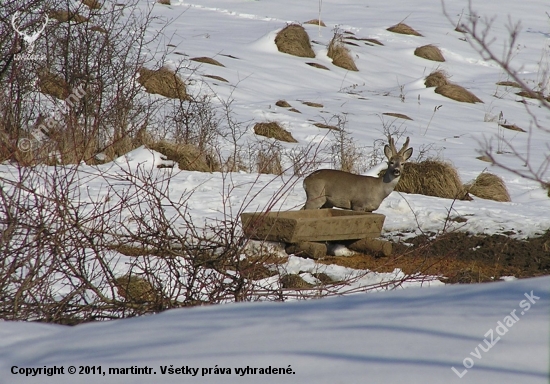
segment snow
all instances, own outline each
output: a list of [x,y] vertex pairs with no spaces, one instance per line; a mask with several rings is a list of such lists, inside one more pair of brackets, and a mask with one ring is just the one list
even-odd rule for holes
[[[550,114],[531,99],[524,105],[511,89],[494,85],[507,77],[493,62],[484,61],[453,27],[455,22],[469,13],[467,1],[445,2],[448,21],[438,0],[366,2],[358,0],[322,2],[321,16],[328,28],[305,25],[316,53],[315,59],[303,59],[277,52],[273,36],[289,22],[301,22],[318,17],[318,2],[283,0],[197,0],[190,2],[172,0],[172,6],[154,5],[153,14],[173,21],[165,32],[177,46],[164,64],[197,68],[189,77],[197,91],[205,80],[220,100],[231,100],[236,121],[280,121],[300,143],[282,145],[285,153],[317,142],[323,166],[331,167],[329,148],[333,135],[312,125],[312,121],[336,124],[336,116],[346,117],[346,129],[366,154],[364,172],[382,160],[372,155],[375,141],[383,139],[385,129],[409,138],[417,156],[422,150],[454,163],[465,183],[487,169],[503,178],[512,198],[509,204],[476,198],[472,201],[460,201],[392,192],[377,212],[386,216],[382,235],[392,237],[442,231],[444,227],[481,234],[514,232],[520,238],[543,234],[550,226],[550,200],[539,184],[475,159],[483,145],[490,142],[496,157],[512,170],[525,171],[526,167],[505,144],[509,142],[537,168],[550,151],[548,134],[530,124],[532,113],[543,126],[548,126]],[[350,294],[357,289],[403,278],[401,270],[386,274],[363,273],[338,266],[321,266],[311,261],[292,256],[282,268],[313,280],[312,272],[321,271],[334,276],[354,276],[353,284],[338,291],[348,296],[284,303],[244,303],[167,311],[159,315],[72,327],[20,322],[0,322],[0,382],[82,383],[217,382],[291,383],[384,382],[437,383],[459,380],[452,366],[461,374],[472,358],[473,365],[461,379],[467,383],[547,383],[549,372],[549,277],[480,285],[436,287],[439,283],[423,276],[398,287],[433,286],[429,289],[400,289],[368,294]],[[133,186],[123,178],[146,171],[159,181],[170,175],[169,197],[188,196],[188,212],[196,224],[226,219],[246,206],[246,211],[298,209],[305,201],[301,178],[286,174],[280,177],[242,173],[199,173],[156,167],[167,162],[157,153],[143,147],[98,168],[80,164],[76,179],[81,181],[74,193],[87,204],[113,198],[113,188],[120,192]],[[513,62],[527,83],[534,87],[546,78],[549,30],[548,4],[541,0],[522,2],[507,0],[497,2],[472,1],[472,6],[482,17],[495,18],[491,32],[497,39],[492,47],[499,52],[506,42],[508,16],[523,23]],[[350,46],[360,72],[353,73],[333,66],[325,53],[334,27],[384,42],[384,46]],[[424,87],[423,78],[438,67],[452,74],[452,81],[462,85],[482,99],[484,104],[466,105],[445,98]],[[151,366],[157,375],[75,376],[66,373],[69,365],[110,367]],[[514,309],[520,318],[487,353],[479,350],[491,329],[497,337],[497,327]],[[64,366],[66,375],[32,378],[9,373],[12,367],[49,367]],[[412,55],[415,47],[433,43],[442,49],[447,62],[435,64]],[[235,367],[292,367],[292,375],[237,375]],[[398,35],[385,30],[403,19],[425,37]],[[200,368],[195,378],[161,374],[161,366]],[[180,60],[200,56],[214,57],[227,67],[222,68]],[[499,128],[497,122],[500,112],[507,123],[514,123],[529,131],[520,133]],[[18,171],[10,164],[1,164],[1,177],[15,180]],[[231,368],[231,375],[201,374],[203,368]],[[387,111],[408,114],[414,121],[402,121],[381,115]],[[530,292],[539,297],[526,312],[520,304]],[[300,115],[274,105],[282,98],[301,111]],[[319,62],[331,68],[329,72],[310,67],[305,62]],[[215,74],[229,80],[229,85],[200,75]],[[121,256],[113,269],[124,273],[126,260]],[[242,145],[257,142],[250,127]],[[301,101],[320,102],[324,108],[305,107]],[[447,217],[467,217],[466,223],[448,222]],[[44,177],[40,188],[49,191]],[[539,84],[547,92],[548,83]],[[57,170],[44,168],[46,174]]]
[[[87,324],[70,328],[56,325],[0,322],[0,370],[2,383],[116,383],[164,383],[187,382],[216,383],[322,383],[393,382],[425,383],[458,382],[457,371],[466,383],[546,383],[548,378],[549,302],[549,277],[499,283],[414,289],[286,303],[247,303],[173,310],[156,315],[117,321]],[[64,367],[64,375],[31,377],[10,373],[13,368]],[[240,377],[235,368],[291,368],[292,374],[285,375],[249,374]],[[151,374],[109,375],[109,368],[133,367],[152,367]],[[101,367],[106,376],[67,374],[70,366]],[[162,374],[161,367],[198,368],[198,374]],[[231,368],[231,374],[202,374],[205,368]],[[512,312],[519,319],[511,324]]]

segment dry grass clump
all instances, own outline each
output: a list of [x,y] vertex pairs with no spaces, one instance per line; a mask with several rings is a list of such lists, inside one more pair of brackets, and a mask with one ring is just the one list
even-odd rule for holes
[[309,63],[305,63],[308,65],[319,69],[330,70],[329,68],[321,64],[312,62],[307,62]]
[[281,277],[280,280],[282,287],[288,289],[297,289],[312,288],[314,285],[307,282],[300,276],[296,274],[288,274]]
[[279,175],[283,174],[283,168],[281,162],[281,152],[275,147],[270,147],[266,150],[260,150],[257,155],[256,162],[257,172],[263,174],[272,174]]
[[423,35],[404,23],[399,23],[395,25],[388,28],[387,29],[388,31],[396,33],[410,35],[419,36],[423,36]]
[[99,1],[100,0],[82,0],[82,4],[86,5],[87,6],[91,9],[100,9],[102,6]]
[[205,77],[217,80],[223,82],[229,82],[229,81],[222,77],[215,75],[204,75],[204,77]]
[[171,5],[171,1],[169,0],[157,0],[156,2],[163,5]]
[[285,53],[300,57],[307,57],[312,58],[316,56],[311,46],[308,34],[302,26],[295,24],[290,24],[279,32],[275,38],[275,42],[279,51]]
[[206,57],[194,57],[196,58],[192,58],[189,60],[194,61],[208,64],[224,67],[226,67],[218,61],[212,58]]
[[202,151],[196,146],[188,144],[176,144],[162,140],[162,141],[151,144],[149,148],[162,154],[165,156],[164,160],[170,160],[176,162],[180,170],[184,170],[204,172],[208,172],[219,171],[220,167],[212,157]]
[[395,191],[408,193],[419,194],[444,198],[466,200],[471,200],[459,177],[457,170],[451,164],[435,160],[426,160],[418,163],[410,162],[404,164],[403,172],[397,185]]
[[275,104],[276,106],[286,108],[290,108],[291,106],[287,101],[283,100],[278,100]]
[[138,78],[138,82],[145,87],[148,93],[157,94],[170,98],[185,100],[188,98],[185,85],[183,81],[176,73],[164,67],[161,68],[155,71],[142,67],[139,71],[140,77]]
[[329,57],[333,60],[333,64],[342,68],[352,71],[358,71],[353,59],[348,49],[343,45],[342,40],[340,36],[336,34],[332,39],[329,45],[327,55]]
[[333,130],[339,131],[341,129],[337,127],[337,126],[325,124],[326,123],[314,123],[313,125],[319,128]]
[[303,104],[311,107],[318,108],[323,108],[324,106],[323,104],[312,102],[305,101],[301,103]]
[[424,83],[427,88],[434,87],[438,87],[444,85],[449,84],[449,77],[447,73],[445,71],[441,70],[436,70],[428,75],[425,79]]
[[509,87],[522,88],[522,87],[519,83],[512,81],[499,81],[501,82],[497,82],[496,85]]
[[394,117],[407,120],[414,120],[406,115],[399,113],[395,113],[389,112],[391,113],[383,113],[383,115]]
[[282,141],[293,143],[299,142],[293,137],[291,133],[287,131],[283,128],[276,122],[264,122],[255,124],[254,129],[255,134]]
[[414,52],[414,55],[428,60],[440,62],[445,62],[445,60],[440,49],[439,48],[435,46],[430,44],[431,45],[427,45],[416,48]]
[[500,202],[510,202],[511,199],[504,182],[499,176],[491,173],[483,172],[474,181],[474,182],[465,186],[470,193],[480,198],[493,200]]
[[151,284],[146,280],[140,277],[133,275],[124,275],[126,276],[119,277],[115,279],[115,283],[119,295],[123,297],[128,301],[136,303],[144,303],[157,301],[157,293]]
[[65,100],[69,96],[70,92],[70,88],[66,81],[59,75],[48,72],[42,72],[39,76],[39,88],[41,93],[47,94],[61,100]]
[[525,132],[527,131],[523,129],[515,124],[499,124],[499,126],[503,127],[503,128],[520,132]]
[[48,13],[50,18],[58,20],[60,22],[68,22],[83,23],[88,21],[89,19],[75,12],[69,12],[65,10],[53,10]]
[[304,22],[304,24],[308,24],[317,25],[322,27],[326,27],[326,24],[321,20],[317,19],[314,19]]
[[483,101],[460,85],[454,84],[447,84],[436,87],[435,92],[451,99],[461,102],[474,103],[478,102],[483,103]]

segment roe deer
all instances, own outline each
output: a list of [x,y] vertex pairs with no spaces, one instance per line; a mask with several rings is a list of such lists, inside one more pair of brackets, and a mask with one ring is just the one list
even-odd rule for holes
[[303,185],[307,196],[307,200],[303,209],[314,209],[335,207],[357,211],[371,212],[379,208],[382,201],[393,191],[399,180],[404,162],[410,158],[413,152],[413,148],[407,149],[409,142],[409,136],[401,149],[397,151],[392,137],[388,135],[389,145],[384,146],[384,153],[388,160],[388,168],[382,177],[363,176],[336,170],[324,169],[313,172],[304,179]]

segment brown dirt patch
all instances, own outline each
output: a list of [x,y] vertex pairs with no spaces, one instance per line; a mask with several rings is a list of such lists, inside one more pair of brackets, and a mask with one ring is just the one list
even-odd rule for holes
[[467,283],[488,282],[498,280],[504,276],[514,276],[518,278],[532,277],[550,274],[550,231],[540,237],[523,240],[517,240],[504,235],[480,236],[473,236],[459,232],[455,232],[439,236],[434,239],[429,239],[423,235],[406,241],[411,246],[407,246],[402,243],[394,244],[394,251],[392,257],[377,257],[359,254],[348,257],[327,257],[319,262],[325,264],[335,264],[357,269],[367,269],[378,272],[391,272],[396,268],[400,268],[405,274],[413,274],[417,273],[441,276],[440,280],[449,283]]

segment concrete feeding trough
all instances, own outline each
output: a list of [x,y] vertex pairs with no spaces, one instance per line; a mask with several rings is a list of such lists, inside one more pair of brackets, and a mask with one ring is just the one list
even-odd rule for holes
[[332,241],[339,242],[344,242],[352,249],[360,251],[360,247],[373,251],[382,253],[386,255],[391,254],[391,243],[375,239],[380,236],[385,217],[381,214],[332,209],[319,209],[281,212],[264,212],[242,213],[241,218],[244,232],[247,237],[252,239],[282,242],[287,243],[287,252],[304,254],[313,258],[318,258],[326,256],[326,242]]

